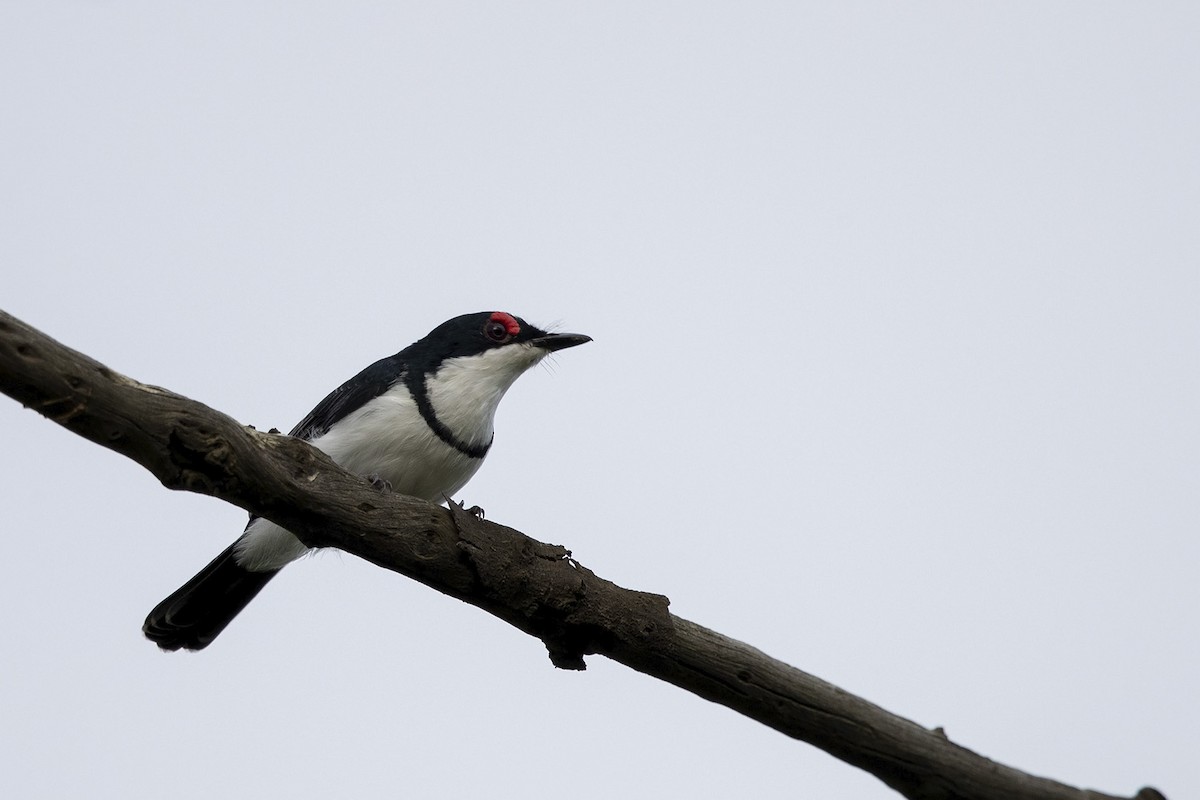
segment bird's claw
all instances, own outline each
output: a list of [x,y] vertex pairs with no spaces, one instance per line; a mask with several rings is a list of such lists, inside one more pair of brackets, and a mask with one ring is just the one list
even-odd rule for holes
[[470,514],[480,520],[483,520],[485,516],[485,512],[483,508],[477,505],[475,505],[467,509],[465,509],[466,513]]
[[392,491],[392,484],[374,472],[366,477],[372,487],[380,491],[384,491],[388,492]]

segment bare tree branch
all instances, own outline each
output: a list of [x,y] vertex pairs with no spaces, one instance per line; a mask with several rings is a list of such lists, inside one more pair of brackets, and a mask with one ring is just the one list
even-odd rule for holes
[[[928,730],[737,641],[670,614],[666,597],[620,588],[573,561],[565,548],[538,542],[513,529],[478,519],[454,506],[448,510],[416,499],[377,490],[306,443],[283,435],[261,433],[193,400],[126,378],[0,311],[0,391],[71,431],[140,463],[167,487],[215,496],[280,524],[312,547],[337,547],[483,609],[544,642],[556,667],[583,670],[585,655],[600,654],[738,712],[866,770],[908,798],[982,800],[1115,800],[1114,796],[1074,788],[998,764],[950,741],[940,729]],[[1159,791],[1144,787],[1135,800],[1163,800]]]

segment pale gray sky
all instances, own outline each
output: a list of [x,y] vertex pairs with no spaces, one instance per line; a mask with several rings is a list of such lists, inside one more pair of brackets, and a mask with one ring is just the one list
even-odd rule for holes
[[[498,308],[596,338],[519,381],[500,409],[495,450],[462,497],[532,536],[569,546],[584,564],[625,586],[668,594],[676,613],[736,637],[1005,763],[1074,784],[1127,794],[1150,782],[1176,800],[1199,796],[1200,557],[1200,12],[1193,3],[666,3],[7,3],[0,4],[0,253],[4,309],[127,374],[190,395],[257,427],[288,428],[337,383],[458,313]],[[802,743],[597,657],[584,674],[553,671],[540,645],[481,612],[347,556],[328,553],[286,570],[208,651],[164,656],[140,636],[144,613],[239,534],[244,514],[213,499],[166,492],[142,469],[5,400],[0,405],[4,556],[0,563],[0,794],[6,797],[580,797],[893,798],[884,785]]]

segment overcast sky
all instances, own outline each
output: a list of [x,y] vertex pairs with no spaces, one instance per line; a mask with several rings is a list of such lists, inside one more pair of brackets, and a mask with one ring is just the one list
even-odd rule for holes
[[[595,337],[520,380],[500,408],[493,454],[461,496],[496,520],[573,550],[579,561],[620,585],[669,595],[675,613],[744,641],[1004,763],[1069,783],[1127,795],[1150,783],[1175,800],[1200,797],[1200,502],[1200,8],[1192,3],[136,3],[0,3],[0,307],[123,373],[191,396],[256,427],[288,429],[339,382],[457,314],[496,308]],[[239,534],[245,514],[214,499],[165,491],[145,471],[1,397],[0,796],[19,798],[636,797],[893,798],[876,779],[720,707],[596,657],[584,674],[553,670],[541,645],[482,612],[348,556],[327,552],[287,569],[207,651],[162,655],[139,632],[145,613]]]

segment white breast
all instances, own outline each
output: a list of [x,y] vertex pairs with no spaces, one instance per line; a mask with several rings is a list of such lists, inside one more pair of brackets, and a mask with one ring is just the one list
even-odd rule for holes
[[[326,433],[310,442],[347,470],[365,476],[376,475],[390,483],[393,491],[438,503],[443,502],[443,495],[452,496],[460,490],[481,466],[483,459],[469,457],[439,439],[422,418],[407,388],[400,384],[339,421]],[[277,569],[304,555],[309,549],[286,529],[260,518],[251,525],[237,545],[238,564],[253,571]]]
[[478,469],[483,459],[468,457],[440,439],[421,416],[407,388],[399,384],[341,420],[326,433],[311,442],[347,470],[364,476],[377,475],[390,483],[394,491],[434,502],[442,502],[442,495],[452,495],[462,488]]

